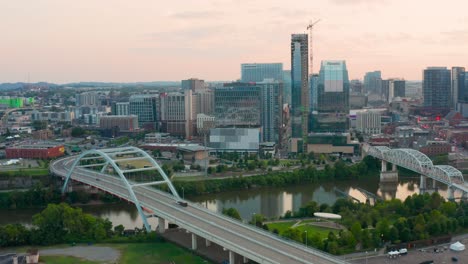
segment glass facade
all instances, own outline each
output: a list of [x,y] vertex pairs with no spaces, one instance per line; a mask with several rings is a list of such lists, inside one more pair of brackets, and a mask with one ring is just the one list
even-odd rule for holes
[[345,61],[322,61],[318,80],[317,91],[317,111],[313,113],[311,129],[314,132],[345,132],[348,128],[349,98],[349,79]]
[[466,77],[465,68],[463,67],[452,67],[452,80],[451,85],[452,85],[451,89],[452,93],[452,101],[453,107],[456,107],[459,102],[467,103],[468,101],[468,95],[465,90],[465,75]]
[[138,120],[139,124],[146,123],[154,123],[158,121],[157,111],[159,107],[159,99],[157,95],[132,95],[129,100],[129,114],[138,116]]
[[226,87],[215,88],[215,108],[214,110],[217,126],[260,126],[261,114],[261,91],[259,86],[251,85],[240,83],[234,83],[232,84],[226,84]]
[[283,80],[283,63],[247,63],[245,64],[241,64],[241,82],[261,82],[265,79],[273,79],[279,81]]
[[247,83],[235,83],[225,84],[225,87],[215,89],[215,109],[216,125],[223,127],[237,126],[262,127],[262,141],[279,142],[280,137],[279,133],[282,122],[282,82],[267,79],[265,82]]
[[374,71],[372,72],[367,72],[364,77],[364,88],[366,93],[382,94],[382,83],[381,85],[382,80],[381,75],[381,71]]
[[291,40],[291,81],[292,85],[291,90],[291,120],[292,138],[301,138],[308,133],[309,104],[309,90],[310,88],[308,84],[308,34],[293,34]]
[[257,152],[259,148],[260,138],[260,132],[258,128],[215,128],[210,130],[210,147],[222,152],[226,151],[235,152],[233,151],[242,152]]
[[291,74],[291,70],[284,70],[283,73],[283,102],[289,104],[287,105],[291,105],[291,91],[292,87]]
[[448,109],[451,105],[451,75],[450,71],[445,67],[430,67],[425,69],[423,73],[423,91],[424,105],[425,107],[440,108]]
[[312,112],[316,110],[317,109],[318,93],[318,86],[319,76],[318,74],[314,74],[310,76],[310,94],[309,98],[310,112]]

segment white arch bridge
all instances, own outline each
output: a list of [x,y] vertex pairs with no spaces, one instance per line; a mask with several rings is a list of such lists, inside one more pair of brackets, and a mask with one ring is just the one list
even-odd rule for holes
[[[434,165],[429,157],[419,151],[412,149],[393,149],[383,146],[376,146],[364,145],[363,149],[366,154],[382,160],[381,180],[392,180],[398,177],[396,166],[399,166],[421,174],[420,190],[424,191],[426,184],[426,179],[429,178],[433,180],[433,186],[435,190],[435,181],[446,184],[448,187],[448,199],[454,199],[454,192],[458,190],[462,193],[462,198],[466,199],[468,196],[468,184],[465,183],[463,175],[458,169],[448,165]],[[387,171],[387,163],[391,163],[393,165],[391,171]]]
[[[197,249],[197,237],[203,238],[207,246],[216,243],[228,251],[230,263],[246,263],[249,259],[259,263],[315,263],[319,264],[346,263],[344,260],[326,253],[289,240],[285,240],[267,231],[241,222],[189,202],[187,208],[177,203],[182,200],[169,179],[157,162],[144,151],[134,147],[92,150],[84,152],[78,156],[73,156],[54,161],[50,167],[52,173],[63,178],[65,182],[62,192],[66,192],[69,179],[97,188],[131,202],[135,204],[147,230],[152,230],[147,220],[148,217],[158,217],[158,232],[164,232],[169,222],[177,225],[191,234],[193,251]],[[166,185],[168,192],[151,187],[153,185]]]

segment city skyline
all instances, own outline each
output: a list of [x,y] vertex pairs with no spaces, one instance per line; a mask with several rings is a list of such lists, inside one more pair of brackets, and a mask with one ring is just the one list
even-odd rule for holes
[[[468,28],[464,23],[468,2],[456,0],[446,7],[451,12],[441,12],[441,5],[435,1],[394,1],[342,0],[296,1],[294,6],[285,4],[281,1],[258,1],[239,4],[239,1],[175,1],[163,4],[150,1],[141,1],[132,5],[125,1],[59,1],[44,0],[25,3],[14,1],[3,1],[0,6],[2,41],[0,45],[0,82],[32,82],[45,81],[59,83],[86,81],[132,82],[141,81],[175,81],[195,77],[209,81],[222,80],[228,81],[240,78],[240,64],[280,62],[288,69],[290,58],[289,44],[292,33],[307,33],[306,26],[311,19],[322,19],[314,30],[314,73],[318,72],[320,62],[324,60],[346,60],[349,71],[350,79],[362,78],[366,72],[381,70],[383,79],[400,77],[410,80],[422,80],[423,69],[430,66],[467,67],[468,51],[464,46],[468,38]],[[423,6],[424,13],[415,14]]]

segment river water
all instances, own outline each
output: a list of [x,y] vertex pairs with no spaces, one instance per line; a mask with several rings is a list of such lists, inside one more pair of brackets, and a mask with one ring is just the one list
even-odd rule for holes
[[[333,204],[338,198],[343,197],[343,193],[349,195],[362,202],[366,202],[366,191],[385,199],[397,198],[403,200],[408,196],[419,192],[419,178],[401,178],[399,182],[387,183],[379,183],[379,177],[355,181],[343,181],[270,188],[263,188],[248,190],[218,193],[185,198],[208,208],[214,211],[221,212],[223,208],[233,207],[239,211],[243,219],[250,220],[253,214],[262,214],[268,218],[273,218],[281,216],[289,210],[296,211],[303,205],[310,201],[315,201],[320,204],[324,203]],[[123,224],[128,230],[137,227],[142,227],[142,221],[136,209],[132,204],[124,203],[116,204],[94,205],[82,206],[83,211],[103,218],[108,218],[115,225]],[[16,210],[0,210],[0,225],[11,223],[31,224],[33,215],[41,211],[41,209],[20,209]],[[440,194],[445,197],[448,189],[442,185],[437,185]],[[151,226],[156,227],[156,219],[149,219]]]

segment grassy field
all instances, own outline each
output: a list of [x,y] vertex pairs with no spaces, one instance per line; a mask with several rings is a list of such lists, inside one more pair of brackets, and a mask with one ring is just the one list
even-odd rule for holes
[[24,168],[20,169],[4,170],[0,171],[0,176],[7,176],[11,177],[16,176],[47,176],[49,173],[49,169],[47,168],[33,168],[31,169],[27,168],[28,169]]
[[52,264],[98,264],[99,262],[90,261],[68,256],[42,256],[40,257],[40,261],[41,263]]
[[[307,231],[307,233],[309,237],[315,234],[319,234],[322,239],[324,239],[328,237],[329,232],[334,232],[336,235],[339,231],[340,230],[328,228],[310,225],[305,222],[304,222],[295,227],[293,227],[303,232]],[[297,222],[295,221],[291,221],[287,222],[283,222],[271,223],[267,224],[268,227],[270,231],[277,229],[280,235],[289,228],[290,228]]]
[[117,162],[121,168],[125,168],[127,165],[132,166],[136,168],[144,168],[144,166],[152,166],[152,165],[149,161],[142,159],[140,160],[131,160],[127,161]]
[[170,243],[135,243],[133,244],[110,245],[122,251],[122,255],[119,263],[123,264],[144,263],[152,264],[161,263],[180,263],[195,264],[210,263],[198,256],[194,255],[189,251]]

